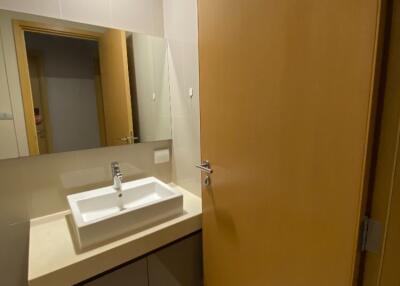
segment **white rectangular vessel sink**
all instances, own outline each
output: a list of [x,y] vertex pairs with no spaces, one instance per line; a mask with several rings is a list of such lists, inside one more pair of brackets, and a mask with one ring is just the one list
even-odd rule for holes
[[122,184],[122,197],[119,199],[117,193],[112,186],[74,194],[67,196],[68,202],[72,212],[73,222],[79,247],[83,249],[133,231],[138,230],[170,218],[183,214],[183,198],[182,194],[154,177],[147,178],[124,183]]

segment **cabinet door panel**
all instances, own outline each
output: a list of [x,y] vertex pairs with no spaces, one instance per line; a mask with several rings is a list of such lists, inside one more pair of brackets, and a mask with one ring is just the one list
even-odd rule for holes
[[88,286],[111,286],[109,285],[126,286],[130,285],[139,286],[148,286],[147,269],[147,265],[146,258],[137,261],[114,271],[98,278],[94,280],[83,284],[83,285]]

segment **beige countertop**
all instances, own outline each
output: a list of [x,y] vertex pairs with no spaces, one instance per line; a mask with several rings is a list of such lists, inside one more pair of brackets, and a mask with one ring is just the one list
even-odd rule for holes
[[30,286],[43,285],[71,285],[82,281],[154,250],[189,234],[201,229],[201,219],[202,207],[200,198],[177,186],[172,185],[183,193],[183,205],[185,214],[123,238],[78,254],[74,248],[73,238],[70,233],[66,217],[71,212],[67,211],[31,220],[30,229],[28,280]]

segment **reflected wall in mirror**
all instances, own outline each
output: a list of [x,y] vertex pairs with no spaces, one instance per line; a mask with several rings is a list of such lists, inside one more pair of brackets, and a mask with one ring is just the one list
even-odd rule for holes
[[152,36],[132,33],[128,36],[128,51],[130,82],[135,84],[131,85],[132,98],[138,100],[133,102],[134,109],[133,113],[137,118],[134,119],[134,128],[140,136],[141,142],[145,142],[163,140],[171,138],[171,131],[170,96],[168,71],[167,44],[164,39]]
[[[7,56],[15,57],[15,67],[18,71],[21,95],[19,107],[15,98],[13,104],[20,108],[24,117],[26,138],[30,155],[53,153],[100,147],[171,139],[170,94],[168,72],[167,45],[165,39],[111,28],[94,26],[5,11],[0,11],[1,39],[4,50],[4,62]],[[0,121],[12,120],[15,113],[5,105],[0,107],[0,114],[12,113],[9,117],[0,117]],[[0,77],[10,77],[9,73],[0,73]],[[13,28],[7,31],[7,25]],[[5,63],[3,69],[9,68]],[[10,98],[14,98],[10,90]],[[22,132],[16,128],[15,132]]]

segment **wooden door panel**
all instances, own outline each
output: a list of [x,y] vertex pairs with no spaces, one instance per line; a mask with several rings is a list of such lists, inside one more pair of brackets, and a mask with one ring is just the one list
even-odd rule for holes
[[199,40],[201,107],[201,138],[202,158],[210,161],[214,170],[211,187],[203,188],[203,231],[205,279],[206,285],[270,285],[274,286],[351,285],[353,280],[368,136],[379,1],[343,0],[337,1],[199,0]]
[[100,58],[100,64],[102,91],[104,110],[104,119],[106,132],[106,141],[108,146],[124,144],[121,138],[133,138],[133,128],[129,77],[126,42],[125,31],[114,29],[107,29],[101,37],[99,50]]

